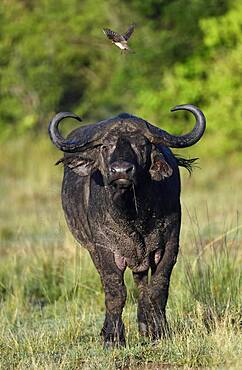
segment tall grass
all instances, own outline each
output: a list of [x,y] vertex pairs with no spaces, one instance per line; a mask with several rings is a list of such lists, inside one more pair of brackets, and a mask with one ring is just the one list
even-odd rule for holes
[[52,165],[59,157],[45,139],[28,139],[6,144],[0,158],[1,174],[0,189],[1,193],[0,206],[1,217],[0,234],[0,369],[95,369],[133,368],[142,369],[211,367],[229,369],[240,368],[242,342],[241,325],[241,225],[240,214],[242,201],[241,176],[240,170],[232,169],[225,178],[223,164],[218,165],[202,163],[203,170],[196,170],[190,179],[184,172],[183,181],[183,221],[180,255],[172,276],[167,313],[173,334],[171,339],[153,343],[141,341],[137,332],[135,303],[137,295],[130,271],[125,275],[128,291],[128,298],[124,313],[128,348],[105,351],[99,336],[104,316],[104,297],[98,275],[86,251],[80,248],[67,230],[60,204],[61,169]]

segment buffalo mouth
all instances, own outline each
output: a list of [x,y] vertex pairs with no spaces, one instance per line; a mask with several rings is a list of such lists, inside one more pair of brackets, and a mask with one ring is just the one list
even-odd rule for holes
[[114,187],[116,189],[127,189],[131,187],[133,183],[133,181],[129,179],[125,178],[120,178],[116,179],[110,182],[110,185]]

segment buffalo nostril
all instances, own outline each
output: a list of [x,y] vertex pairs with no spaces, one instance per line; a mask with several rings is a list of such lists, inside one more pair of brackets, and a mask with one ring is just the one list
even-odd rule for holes
[[131,163],[124,161],[116,161],[112,163],[110,167],[110,173],[114,174],[125,175],[129,175],[135,171],[135,166]]
[[132,165],[127,168],[126,169],[126,173],[129,173],[133,171],[134,170],[134,166]]

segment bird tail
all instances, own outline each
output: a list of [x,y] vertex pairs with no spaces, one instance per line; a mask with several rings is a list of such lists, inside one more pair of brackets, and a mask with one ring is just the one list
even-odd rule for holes
[[128,53],[133,54],[137,53],[132,49],[129,48],[127,49]]

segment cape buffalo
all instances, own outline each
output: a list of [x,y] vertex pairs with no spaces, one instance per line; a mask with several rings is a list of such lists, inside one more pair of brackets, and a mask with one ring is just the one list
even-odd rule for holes
[[138,324],[140,334],[158,338],[168,334],[168,328],[165,312],[171,273],[178,254],[181,217],[180,196],[180,179],[178,165],[191,169],[192,161],[176,157],[169,148],[184,148],[195,144],[203,135],[206,123],[203,113],[195,106],[189,104],[176,106],[172,111],[185,110],[190,112],[196,117],[196,124],[190,133],[179,136],[172,135],[140,118],[127,113],[93,124],[76,128],[65,140],[57,128],[61,120],[68,117],[81,121],[80,117],[70,112],[58,113],[49,124],[49,136],[57,148],[66,154],[57,163],[64,163],[64,177],[62,187],[62,203],[67,223],[75,238],[88,250],[101,278],[105,294],[106,315],[102,331],[105,346],[125,345],[125,332],[122,320],[122,312],[126,298],[126,288],[124,282],[124,272],[127,266],[131,269],[139,291],[138,308]]

